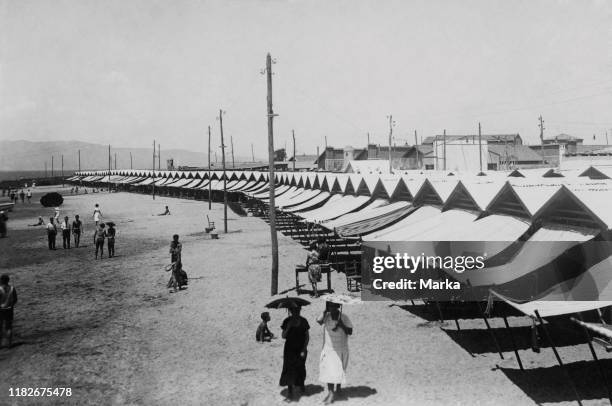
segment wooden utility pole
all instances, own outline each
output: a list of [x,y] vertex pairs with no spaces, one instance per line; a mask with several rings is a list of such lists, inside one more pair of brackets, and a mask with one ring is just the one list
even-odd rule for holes
[[45,178],[47,178],[47,161],[45,161]]
[[608,133],[607,130],[605,134],[606,136],[606,145],[609,145],[608,138]]
[[389,120],[389,129],[388,150],[389,168],[389,172],[392,173],[392,156],[391,152],[392,144],[393,124],[392,114],[388,116]]
[[295,135],[295,133],[293,129],[292,129],[293,147],[293,172],[295,172],[296,152]]
[[111,168],[111,146],[109,143],[108,150],[108,190],[110,194],[111,188],[110,182]]
[[269,174],[269,220],[271,236],[272,256],[271,283],[271,295],[276,295],[278,292],[278,245],[276,229],[275,194],[274,161],[273,120],[274,116],[272,98],[272,61],[271,56],[268,52],[266,59],[267,93],[268,142]]
[[54,177],[54,157],[52,154],[51,165],[51,177]]
[[212,127],[208,126],[208,180],[209,192],[208,196],[209,210],[213,209],[212,208],[212,199],[211,195],[212,191],[211,182],[211,128]]
[[414,131],[415,144],[416,160],[416,164],[417,168],[420,168],[421,166],[419,163],[419,152],[418,145],[417,130]]
[[446,157],[446,131],[444,128],[443,137],[443,170],[446,170],[446,164],[447,160]]
[[152,193],[153,201],[155,198],[155,164],[156,152],[155,154],[156,148],[156,144],[154,139],[153,144],[153,156],[152,160],[153,178],[152,189]]
[[370,140],[370,135],[368,131],[367,136],[367,146],[369,150]]
[[65,184],[64,181],[64,164],[63,153],[61,156],[61,172],[62,182],[62,186],[63,188]]
[[159,143],[158,145],[158,149],[157,153],[158,159],[158,170],[161,171],[161,148]]
[[252,157],[252,162],[255,162],[254,155],[253,143],[251,143]]
[[231,147],[232,163],[232,169],[235,169],[234,153],[233,142],[233,136],[230,136]]
[[544,131],[545,127],[544,126],[544,122],[542,116],[540,115],[538,119],[539,119],[539,124],[538,126],[540,130],[541,149],[542,163],[545,163],[544,154]]
[[219,113],[220,130],[221,140],[222,159],[223,177],[223,188],[224,210],[224,232],[227,233],[227,191],[226,187],[227,183],[226,171],[225,156],[225,149],[224,140],[222,118],[223,112],[220,108]]
[[81,170],[81,159],[80,148],[78,151],[78,169],[80,173]]
[[483,172],[482,157],[482,140],[481,127],[481,123],[478,123],[478,130],[479,154],[480,172],[478,173],[482,173]]

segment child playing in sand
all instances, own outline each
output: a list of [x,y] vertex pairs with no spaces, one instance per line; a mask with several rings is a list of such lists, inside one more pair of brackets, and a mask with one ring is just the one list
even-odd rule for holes
[[267,323],[271,320],[270,316],[268,312],[262,312],[261,315],[262,322],[258,326],[256,333],[256,342],[262,342],[271,341],[274,336],[268,328]]

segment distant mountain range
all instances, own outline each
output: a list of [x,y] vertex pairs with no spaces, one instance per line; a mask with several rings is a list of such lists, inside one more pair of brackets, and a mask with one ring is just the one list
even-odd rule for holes
[[[17,141],[0,141],[0,171],[20,171],[45,170],[45,161],[50,172],[53,158],[53,165],[56,175],[61,169],[61,157],[63,153],[65,173],[79,169],[78,153],[80,149],[81,170],[108,169],[108,146],[98,144],[76,141],[52,141],[38,142],[19,140]],[[132,156],[132,168],[137,169],[144,169],[151,168],[153,163],[152,149],[138,148],[111,148],[112,169],[115,167],[115,153],[118,169],[130,168],[130,152]],[[175,166],[198,166],[203,167],[208,165],[207,153],[177,149],[166,149],[161,149],[161,168],[165,169],[167,165],[166,160],[172,158]],[[250,161],[251,158],[235,156],[235,162]],[[231,167],[231,156],[226,155],[226,163]],[[217,165],[221,165],[221,156]],[[212,157],[214,165],[214,154]]]

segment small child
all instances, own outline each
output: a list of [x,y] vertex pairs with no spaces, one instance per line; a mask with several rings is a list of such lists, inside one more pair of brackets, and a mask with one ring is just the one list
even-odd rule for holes
[[274,336],[268,328],[267,323],[271,320],[270,316],[268,312],[262,312],[261,315],[262,322],[259,325],[256,331],[256,341],[261,342],[271,341]]

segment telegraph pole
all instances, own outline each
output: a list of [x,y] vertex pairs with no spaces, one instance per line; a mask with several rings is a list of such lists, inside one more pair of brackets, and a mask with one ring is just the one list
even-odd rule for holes
[[220,130],[221,140],[222,159],[223,177],[223,188],[224,210],[224,232],[227,233],[227,191],[226,187],[227,181],[226,173],[225,154],[225,149],[223,132],[223,128],[222,119],[223,112],[220,108],[219,113]]
[[64,187],[64,164],[63,153],[61,156],[61,171],[62,183],[62,187]]
[[392,173],[392,158],[391,149],[392,145],[393,123],[392,115],[388,115],[389,121],[389,129],[388,150],[389,168],[389,172]]
[[54,157],[52,154],[51,165],[51,177],[54,177]]
[[111,188],[110,182],[111,166],[111,146],[109,143],[108,150],[108,190],[110,194]]
[[447,163],[446,154],[446,131],[444,128],[443,137],[443,169],[445,172],[446,168],[446,161]]
[[417,136],[417,130],[414,131],[415,142],[416,160],[416,164],[417,168],[420,168],[419,159],[418,141]]
[[478,132],[479,150],[479,154],[480,168],[480,172],[481,174],[483,170],[482,167],[482,144],[481,127],[481,123],[478,123]]
[[47,178],[47,161],[45,161],[45,178]]
[[542,161],[543,165],[545,163],[544,154],[544,131],[545,127],[544,126],[544,122],[542,116],[540,115],[538,119],[539,119],[539,124],[538,126],[540,130],[541,150]]
[[209,210],[211,210],[212,206],[212,199],[211,194],[212,190],[211,185],[211,128],[209,124],[208,129],[208,180],[209,192],[208,196]]
[[156,148],[156,144],[154,139],[153,144],[153,153],[152,162],[153,176],[152,191],[152,195],[154,201],[155,199],[155,164],[156,152],[155,154]]
[[295,172],[296,152],[295,135],[295,133],[293,129],[292,129],[293,147],[293,172]]
[[161,171],[161,148],[159,142],[158,144],[158,150],[157,154],[158,158],[158,170]]
[[252,157],[252,162],[255,162],[254,156],[253,143],[251,143]]
[[[278,244],[276,230],[275,192],[274,163],[273,119],[275,115],[273,111],[272,94],[272,58],[268,52],[266,59],[267,93],[267,107],[268,129],[269,181],[270,186],[269,191],[269,220],[271,236],[272,256],[271,283],[271,295],[278,294]],[[327,145],[327,137],[326,142]]]
[[235,169],[234,155],[233,140],[233,136],[230,136],[231,147],[232,161],[232,169]]
[[78,169],[80,173],[81,170],[81,159],[80,148],[78,151]]

